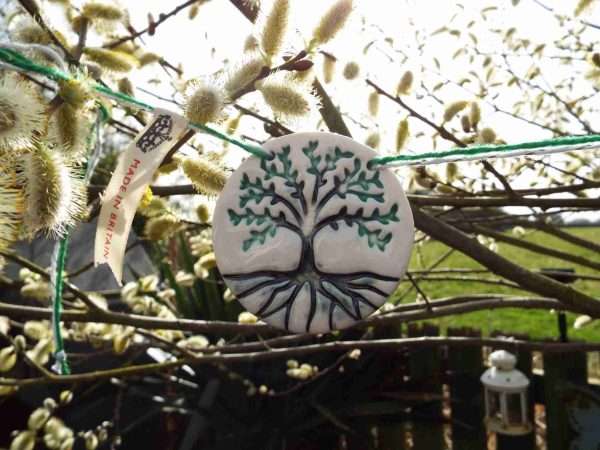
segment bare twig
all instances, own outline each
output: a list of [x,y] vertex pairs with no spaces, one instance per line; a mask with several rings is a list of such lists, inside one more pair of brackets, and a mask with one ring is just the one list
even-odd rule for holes
[[415,207],[413,213],[416,227],[427,234],[451,247],[460,251],[496,273],[518,284],[529,291],[544,296],[557,299],[564,305],[582,310],[592,316],[600,316],[600,303],[594,298],[563,284],[541,275],[532,272],[491,251],[476,240],[455,228]]
[[137,31],[127,36],[122,37],[115,40],[104,45],[105,48],[114,48],[126,42],[131,41],[147,33],[152,30],[154,32],[155,29],[170,18],[178,13],[183,10],[197,2],[199,0],[188,0],[166,13],[162,13],[158,15],[158,20],[152,23],[147,27],[139,31]]

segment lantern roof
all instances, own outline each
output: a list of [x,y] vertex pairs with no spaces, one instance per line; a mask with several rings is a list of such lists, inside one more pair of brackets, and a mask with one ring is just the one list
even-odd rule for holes
[[516,391],[525,389],[530,383],[529,379],[520,371],[515,368],[517,360],[514,355],[504,350],[498,350],[491,354],[489,360],[492,366],[481,375],[481,381],[486,387],[493,388],[502,391]]

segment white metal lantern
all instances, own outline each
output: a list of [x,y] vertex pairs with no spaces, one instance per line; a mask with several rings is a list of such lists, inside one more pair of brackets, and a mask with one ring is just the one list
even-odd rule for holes
[[527,390],[530,383],[529,379],[521,372],[515,368],[517,360],[513,354],[503,350],[493,351],[489,359],[491,367],[482,374],[481,380],[484,385],[486,416],[485,420],[488,430],[502,434],[513,435],[523,435],[532,431],[532,426],[528,416]]

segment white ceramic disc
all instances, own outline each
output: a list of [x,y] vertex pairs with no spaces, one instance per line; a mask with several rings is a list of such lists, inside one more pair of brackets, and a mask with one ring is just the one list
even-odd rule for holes
[[414,231],[411,211],[398,179],[389,169],[373,170],[366,165],[376,155],[371,149],[348,138],[335,134],[314,132],[293,134],[268,141],[263,148],[273,156],[266,159],[250,157],[231,176],[217,202],[213,223],[213,240],[218,267],[227,284],[245,308],[272,326],[298,333],[320,333],[347,327],[371,314],[386,301],[404,274],[410,257]]

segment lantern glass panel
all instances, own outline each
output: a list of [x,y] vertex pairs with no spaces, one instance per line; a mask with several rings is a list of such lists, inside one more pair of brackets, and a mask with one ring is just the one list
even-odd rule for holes
[[488,408],[490,418],[501,418],[502,413],[501,412],[500,395],[501,395],[498,391],[488,390]]
[[519,425],[524,423],[521,398],[523,393],[512,393],[507,395],[508,424],[512,425]]

